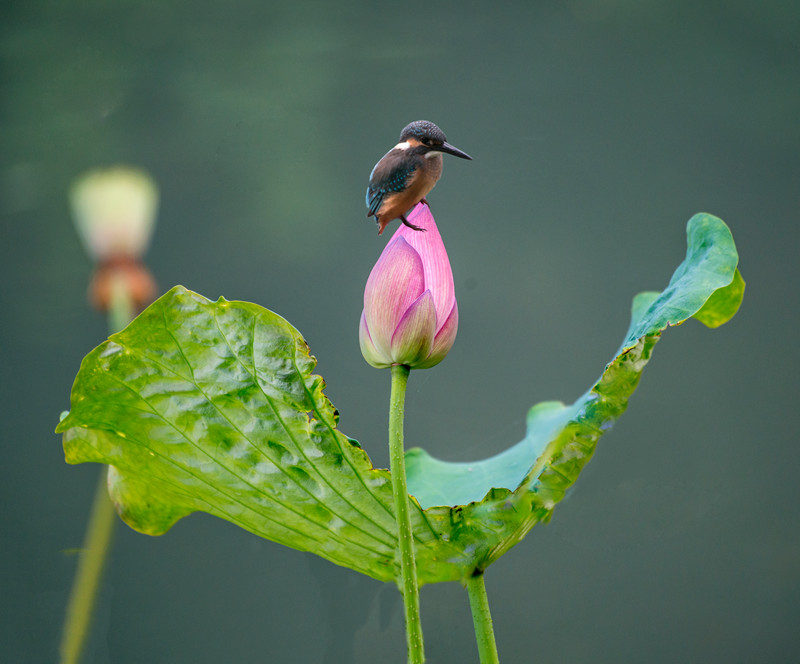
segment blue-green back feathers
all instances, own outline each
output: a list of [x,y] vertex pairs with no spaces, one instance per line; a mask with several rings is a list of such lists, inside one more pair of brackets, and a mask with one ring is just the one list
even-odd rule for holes
[[417,168],[416,163],[403,160],[404,154],[395,155],[388,154],[373,168],[366,194],[366,205],[368,209],[368,216],[376,215],[386,196],[404,191],[410,185],[410,180]]

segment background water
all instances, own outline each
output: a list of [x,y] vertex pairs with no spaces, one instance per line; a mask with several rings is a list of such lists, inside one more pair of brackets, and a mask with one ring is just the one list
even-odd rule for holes
[[[4,2],[2,14],[0,315],[2,319],[1,647],[4,662],[54,662],[62,617],[81,540],[98,468],[66,466],[54,428],[83,355],[106,337],[105,320],[85,305],[90,266],[70,223],[65,191],[84,169],[123,161],[145,167],[159,182],[163,204],[148,261],[163,291],[178,282],[209,297],[253,300],[284,315],[307,337],[347,434],[361,441],[378,466],[388,464],[385,435],[389,376],[363,363],[356,334],[365,279],[386,241],[365,218],[363,195],[369,171],[411,119],[431,119],[475,161],[446,160],[443,180],[429,197],[453,264],[461,319],[456,347],[439,368],[411,375],[406,440],[451,461],[486,457],[521,439],[526,410],[541,399],[575,400],[598,376],[624,336],[631,297],[638,291],[663,287],[685,252],[684,223],[698,210],[720,215],[734,231],[748,288],[743,309],[729,325],[712,332],[694,321],[666,333],[625,416],[609,435],[550,525],[539,527],[486,573],[503,662],[789,662],[800,658],[800,533],[797,526],[798,323],[797,276],[800,193],[800,13],[796,2],[594,1],[490,3],[190,2]],[[401,605],[394,589],[316,558],[280,547],[206,515],[193,515],[161,538],[145,537],[120,524],[87,663],[245,662],[404,663]],[[466,595],[456,583],[422,589],[423,621],[430,663],[477,661]]]

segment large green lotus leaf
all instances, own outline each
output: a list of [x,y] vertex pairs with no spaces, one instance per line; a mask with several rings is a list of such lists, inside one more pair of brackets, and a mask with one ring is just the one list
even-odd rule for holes
[[[252,303],[209,300],[177,286],[84,359],[72,390],[71,410],[60,424],[67,462],[102,462],[110,465],[109,489],[120,516],[136,530],[154,535],[165,532],[179,519],[197,510],[214,514],[270,540],[315,554],[381,580],[397,578],[396,540],[389,472],[374,468],[361,447],[336,429],[338,414],[323,393],[323,380],[312,373],[315,362],[299,332],[277,315]],[[571,407],[549,401],[530,409],[526,439],[500,455],[470,464],[441,462],[416,449],[407,454],[411,511],[421,583],[457,580],[491,563],[522,538],[535,523],[547,518],[592,454],[598,438],[623,411],[662,329],[695,316],[709,325],[720,325],[735,313],[745,286],[736,270],[737,254],[725,223],[709,215],[696,215],[688,224],[688,255],[663,293],[645,293],[635,298],[630,329],[622,348],[595,385]]]

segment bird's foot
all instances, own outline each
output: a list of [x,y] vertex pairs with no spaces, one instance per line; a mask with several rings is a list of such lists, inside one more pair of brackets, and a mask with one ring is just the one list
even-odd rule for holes
[[412,229],[416,231],[421,231],[425,232],[426,230],[425,228],[415,225],[409,222],[404,215],[401,215],[400,218],[403,224]]

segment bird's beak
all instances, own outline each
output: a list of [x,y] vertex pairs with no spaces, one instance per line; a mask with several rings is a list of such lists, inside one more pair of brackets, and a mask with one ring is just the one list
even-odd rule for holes
[[469,155],[455,147],[444,141],[443,145],[435,147],[435,150],[455,156],[463,159],[472,160],[472,159]]

